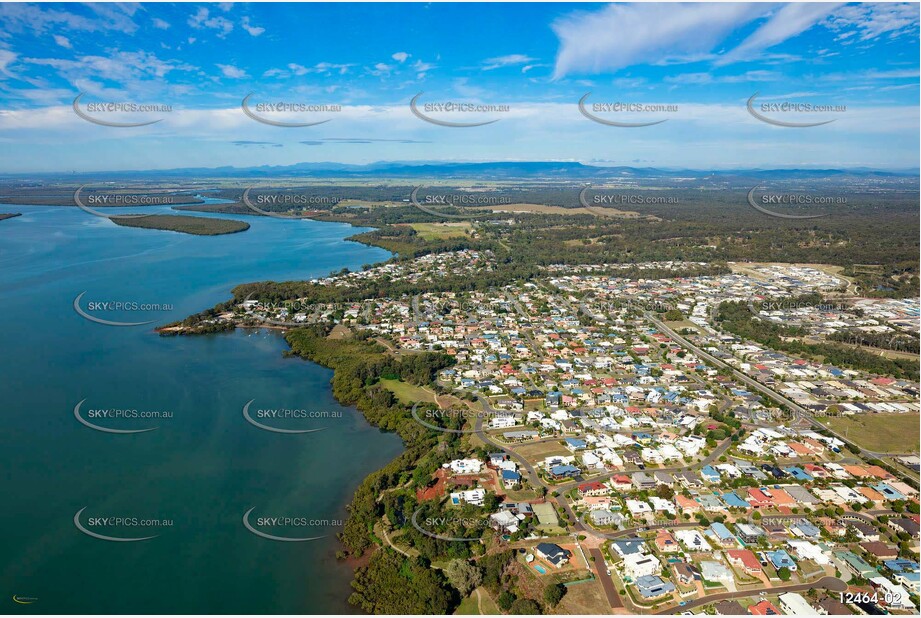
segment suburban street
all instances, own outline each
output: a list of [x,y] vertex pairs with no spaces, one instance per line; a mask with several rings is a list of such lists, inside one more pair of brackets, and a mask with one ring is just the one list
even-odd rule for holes
[[714,594],[685,603],[685,605],[675,606],[659,611],[656,615],[668,615],[690,610],[701,606],[725,600],[731,600],[737,598],[745,598],[754,596],[763,592],[775,595],[787,592],[802,592],[811,589],[822,589],[834,592],[842,592],[847,590],[847,583],[835,577],[825,577],[814,582],[775,587]]

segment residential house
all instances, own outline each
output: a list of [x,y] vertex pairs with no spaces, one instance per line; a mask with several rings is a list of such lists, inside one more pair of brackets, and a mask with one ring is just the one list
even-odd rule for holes
[[570,557],[570,552],[555,544],[543,542],[538,544],[535,548],[535,554],[556,568],[560,568],[568,562]]
[[675,590],[675,586],[672,582],[667,581],[656,575],[647,575],[639,578],[635,582],[638,594],[644,599],[654,599],[669,594]]
[[781,609],[786,615],[801,616],[806,616],[818,614],[824,614],[824,609],[817,609],[812,607],[800,594],[793,592],[779,594],[778,599]]
[[756,555],[751,550],[743,549],[726,550],[726,556],[729,564],[741,570],[750,574],[760,573],[762,570],[762,566]]

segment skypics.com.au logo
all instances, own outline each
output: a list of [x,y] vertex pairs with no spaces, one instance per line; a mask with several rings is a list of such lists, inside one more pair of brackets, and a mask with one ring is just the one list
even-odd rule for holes
[[[100,126],[116,128],[134,128],[148,126],[161,122],[163,114],[172,112],[172,106],[164,104],[145,104],[121,101],[97,102],[85,103],[85,111],[81,106],[81,100],[87,93],[81,92],[73,99],[72,108],[77,116],[86,121]],[[133,114],[140,114],[147,119],[138,121],[130,121],[116,120],[116,118],[128,118]]]
[[330,122],[332,118],[303,121],[286,120],[287,118],[302,117],[314,118],[306,114],[323,114],[338,113],[342,111],[342,106],[338,104],[312,104],[300,102],[291,102],[283,101],[256,103],[251,102],[254,93],[250,93],[241,101],[241,109],[246,116],[259,123],[275,127],[290,128],[301,128],[315,126]]
[[[344,524],[343,520],[329,519],[316,519],[303,516],[280,515],[264,516],[253,516],[256,507],[252,507],[244,513],[242,520],[243,525],[251,534],[264,539],[279,542],[306,542],[318,540],[325,538],[338,529],[342,528]],[[316,534],[320,531],[324,534]]]
[[[829,114],[847,112],[847,105],[818,104],[807,102],[786,101],[770,102],[763,102],[755,106],[755,100],[760,94],[756,91],[748,100],[746,106],[750,115],[762,122],[775,126],[789,128],[806,128],[822,126],[835,122],[836,118],[826,119]],[[803,121],[785,120],[781,118],[791,118],[790,113],[810,118],[810,120]],[[817,117],[822,120],[811,120]]]
[[[678,105],[672,104],[628,102],[618,101],[592,103],[590,109],[585,105],[592,93],[590,92],[582,96],[578,103],[578,110],[586,118],[596,123],[611,127],[624,128],[639,128],[657,125],[667,122],[668,118],[660,118],[664,114],[678,112]],[[650,120],[629,120],[629,118],[638,118],[640,114],[656,114],[658,119]]]
[[[305,427],[299,426],[304,420],[329,419],[343,419],[342,412],[337,410],[314,410],[306,408],[271,407],[273,408],[251,407],[256,399],[252,399],[243,406],[242,413],[244,419],[251,425],[268,432],[286,434],[306,434],[319,432],[329,428],[325,427]],[[283,427],[286,423],[290,427]]]
[[139,542],[158,538],[159,534],[140,536],[126,536],[141,530],[147,530],[173,527],[173,519],[153,518],[142,518],[135,516],[111,515],[113,516],[95,517],[91,516],[86,518],[86,523],[81,522],[82,516],[88,507],[83,507],[73,516],[73,523],[78,530],[86,535],[99,540],[114,542]]
[[[794,220],[813,219],[822,218],[833,214],[833,207],[846,207],[848,203],[847,197],[839,195],[823,195],[812,192],[777,192],[761,191],[761,184],[752,188],[747,195],[747,202],[751,207],[765,215],[777,218]],[[816,208],[823,212],[815,212]],[[794,212],[784,212],[785,209]]]
[[164,312],[174,311],[173,305],[168,303],[149,303],[123,299],[117,300],[111,299],[91,300],[86,302],[86,310],[82,306],[82,300],[88,291],[83,291],[74,298],[73,303],[74,311],[83,318],[92,322],[108,326],[125,327],[139,326],[151,324],[156,320],[135,321],[131,322],[104,318],[97,314],[109,315],[120,317],[137,313]]
[[413,189],[410,195],[410,203],[419,210],[427,214],[441,218],[454,219],[467,219],[492,215],[493,207],[508,206],[514,201],[509,197],[470,192],[440,193],[429,193],[421,194],[422,186]]
[[173,418],[173,412],[168,410],[148,410],[129,407],[122,408],[108,407],[100,408],[88,406],[84,412],[82,408],[87,399],[82,399],[73,409],[74,418],[83,425],[98,432],[122,435],[144,433],[157,430],[160,426],[132,428],[119,428],[110,426],[127,423],[131,425],[137,421],[148,423],[163,420],[169,420]]
[[498,113],[507,113],[511,111],[511,107],[506,104],[494,104],[452,101],[431,102],[419,104],[419,99],[425,92],[419,92],[410,102],[409,106],[413,115],[425,122],[438,126],[452,128],[468,128],[485,126],[498,122],[500,118],[494,118],[478,121],[454,121],[432,116],[431,114],[454,114],[477,115],[484,114],[488,117],[493,116]]
[[252,191],[261,191],[253,186],[244,190],[241,201],[247,208],[260,215],[282,219],[304,219],[312,217],[317,213],[311,210],[316,207],[331,207],[337,205],[340,199],[324,196],[306,195],[287,192],[260,192],[253,195]]

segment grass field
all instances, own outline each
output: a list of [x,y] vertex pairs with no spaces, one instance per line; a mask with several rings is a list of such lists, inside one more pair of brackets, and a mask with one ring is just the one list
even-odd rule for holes
[[824,424],[858,445],[871,451],[899,453],[918,452],[919,436],[919,414],[905,413],[907,414],[864,414],[849,416],[817,418]]
[[418,402],[435,402],[433,394],[424,390],[420,387],[394,379],[381,379],[379,383],[394,394],[400,402],[409,405]]
[[603,590],[599,581],[594,581],[577,584],[567,587],[567,591],[560,605],[555,609],[554,613],[572,615],[602,615],[612,613]]
[[572,216],[601,213],[606,216],[622,218],[643,218],[658,219],[648,215],[643,215],[634,211],[628,211],[611,208],[599,208],[589,211],[582,207],[570,208],[540,204],[522,203],[494,205],[470,208],[470,212],[479,211],[490,211],[496,213],[528,213],[549,214],[568,215]]
[[450,223],[413,223],[409,224],[417,233],[421,237],[426,240],[436,240],[449,238],[464,237],[472,226],[470,222],[452,222]]
[[515,446],[515,450],[531,462],[536,462],[545,459],[546,457],[560,455],[571,455],[570,451],[555,441],[536,444],[531,444],[525,443]]
[[482,588],[479,589],[480,598],[479,603],[476,591],[470,596],[462,600],[458,608],[455,612],[455,615],[479,615],[481,606],[483,615],[501,615],[501,612],[486,590]]
[[683,329],[690,329],[696,332],[700,332],[700,328],[695,324],[689,320],[684,320],[680,321],[665,321],[665,324],[680,334]]

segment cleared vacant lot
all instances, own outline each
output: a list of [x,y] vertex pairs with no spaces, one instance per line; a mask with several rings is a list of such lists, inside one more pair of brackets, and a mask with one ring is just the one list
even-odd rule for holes
[[849,416],[818,418],[823,424],[843,435],[856,444],[871,451],[897,453],[918,452],[919,436],[919,413],[907,413],[905,414],[864,414]]
[[563,455],[571,455],[572,453],[556,441],[534,444],[523,443],[514,445],[515,451],[526,458],[529,462],[538,462],[550,456]]
[[456,237],[464,237],[471,226],[470,222],[453,222],[449,223],[415,223],[409,224],[419,235],[426,240],[435,240]]
[[392,392],[401,403],[408,405],[418,402],[434,402],[435,399],[433,394],[417,386],[394,379],[381,379],[380,384]]

